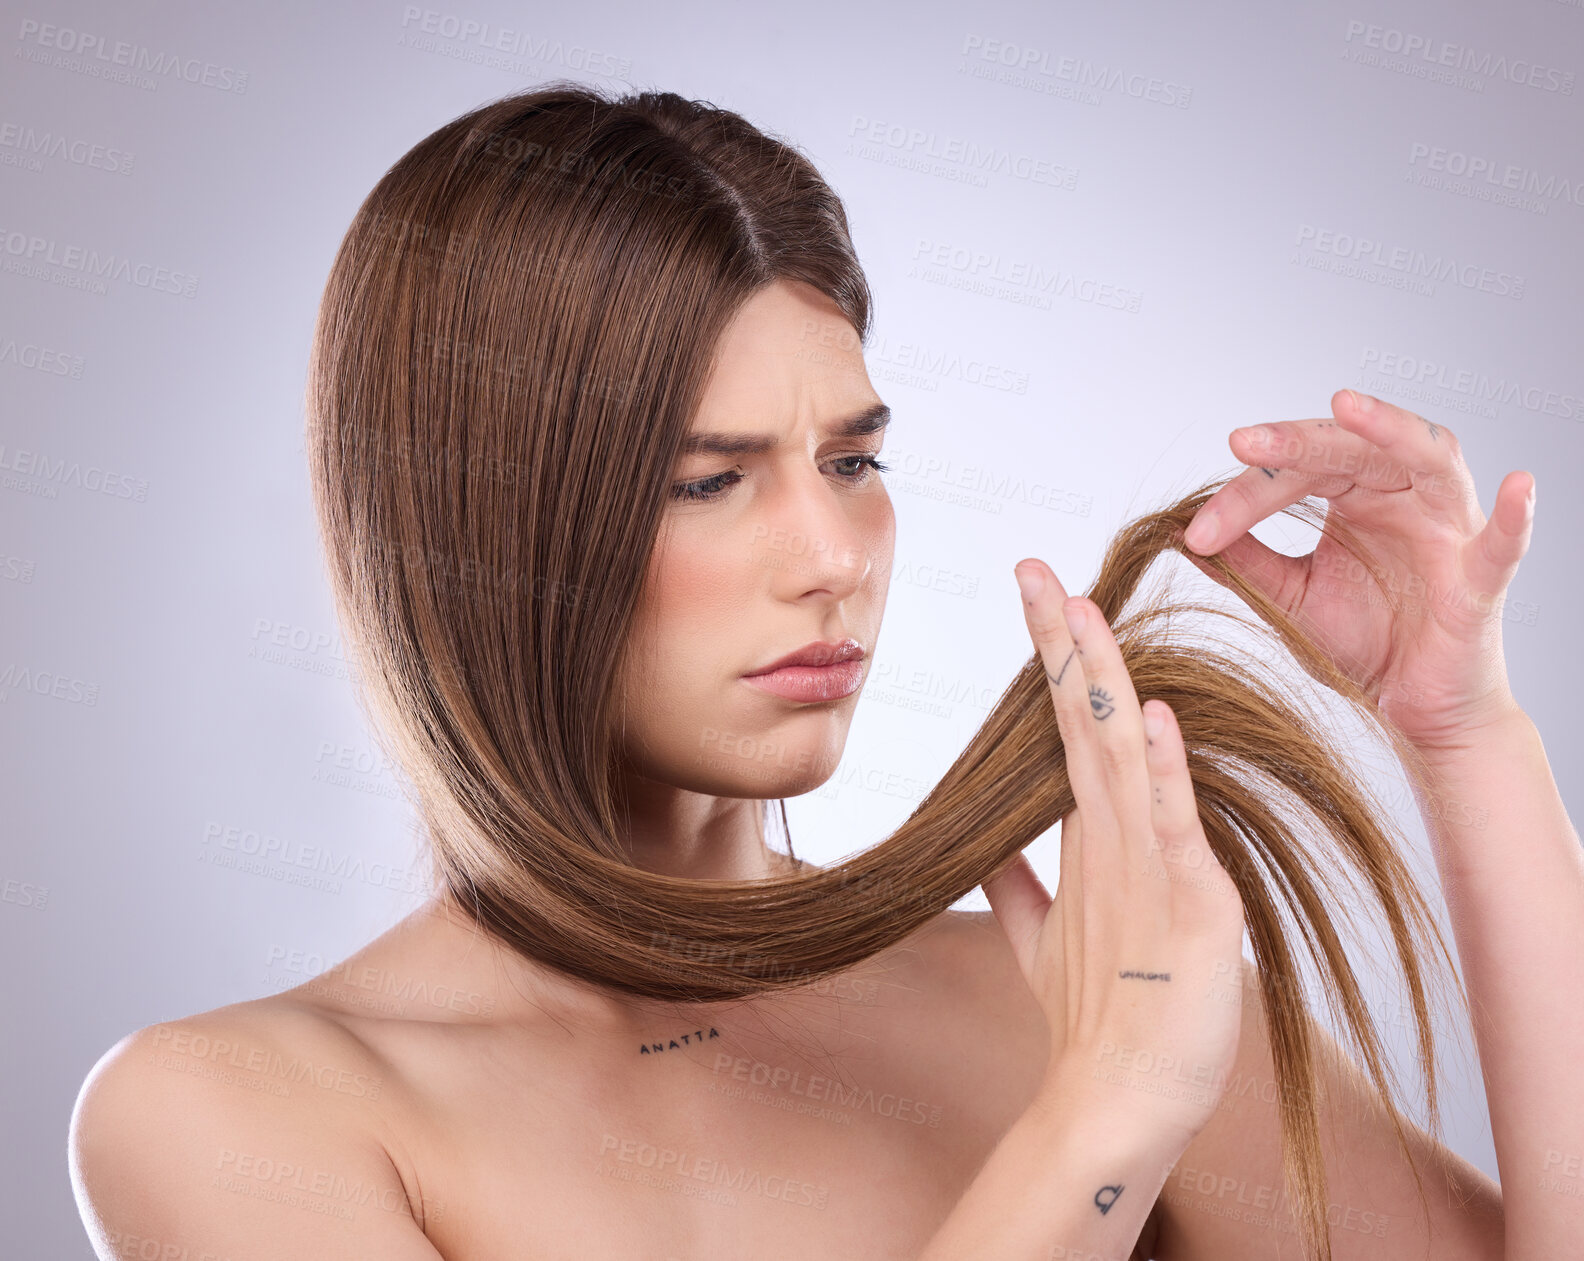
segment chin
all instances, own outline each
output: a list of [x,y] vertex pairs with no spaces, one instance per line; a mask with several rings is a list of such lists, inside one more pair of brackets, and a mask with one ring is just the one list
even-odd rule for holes
[[701,782],[696,790],[722,796],[773,798],[801,795],[814,790],[834,774],[845,745],[845,722],[838,736],[819,739],[795,739],[783,731],[760,728],[752,730],[704,727],[693,769]]

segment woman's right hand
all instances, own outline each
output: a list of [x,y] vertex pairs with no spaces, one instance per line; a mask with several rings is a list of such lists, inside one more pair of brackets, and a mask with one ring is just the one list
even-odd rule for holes
[[1103,1102],[1107,1114],[1172,1131],[1185,1145],[1214,1114],[1235,1059],[1240,1031],[1243,907],[1235,886],[1212,852],[1203,832],[1179,728],[1169,707],[1156,698],[1141,709],[1115,640],[1094,602],[1075,598],[1070,607],[1087,615],[1074,636],[1062,607],[1067,595],[1048,565],[1029,559],[1019,563],[1019,580],[1043,578],[1042,590],[1024,590],[1026,623],[1047,673],[1076,807],[1062,823],[1058,890],[1054,903],[1023,854],[982,887],[1050,1024],[1051,1052],[1038,1103],[1058,1110],[1077,1090]]

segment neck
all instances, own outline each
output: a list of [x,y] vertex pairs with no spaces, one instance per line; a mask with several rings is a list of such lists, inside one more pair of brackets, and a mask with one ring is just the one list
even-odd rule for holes
[[618,801],[623,835],[631,863],[642,870],[687,879],[718,881],[746,881],[776,878],[797,871],[796,860],[771,849],[766,842],[763,823],[766,803],[760,799],[714,796],[633,775],[624,779]]

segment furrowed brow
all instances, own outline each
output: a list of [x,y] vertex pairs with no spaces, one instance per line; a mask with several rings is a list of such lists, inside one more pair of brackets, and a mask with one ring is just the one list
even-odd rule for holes
[[[774,435],[754,434],[693,433],[684,438],[683,455],[707,454],[728,456],[762,454],[774,449],[778,440]],[[853,438],[868,436],[886,427],[891,420],[891,410],[884,403],[873,405],[856,414],[841,421],[830,430],[830,437]]]

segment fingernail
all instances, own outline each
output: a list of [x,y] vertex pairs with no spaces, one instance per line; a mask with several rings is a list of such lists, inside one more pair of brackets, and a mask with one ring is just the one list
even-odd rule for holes
[[1145,729],[1148,735],[1152,737],[1158,736],[1163,732],[1165,724],[1163,711],[1158,704],[1147,702],[1143,709],[1143,720]]
[[1248,444],[1256,449],[1262,449],[1269,444],[1271,436],[1270,430],[1262,425],[1253,427],[1236,429],[1233,433],[1243,435]]
[[1063,604],[1062,609],[1063,615],[1070,632],[1075,639],[1081,635],[1087,622],[1087,612],[1081,602],[1070,601]]
[[1025,600],[1031,600],[1037,597],[1044,589],[1045,579],[1037,566],[1031,565],[1026,567],[1019,565],[1014,571],[1021,594]]
[[1371,396],[1362,392],[1350,390],[1355,400],[1358,410],[1365,413],[1369,412],[1377,401]]
[[1184,542],[1196,551],[1203,553],[1207,551],[1215,536],[1216,530],[1210,514],[1203,514],[1194,519],[1184,535]]

